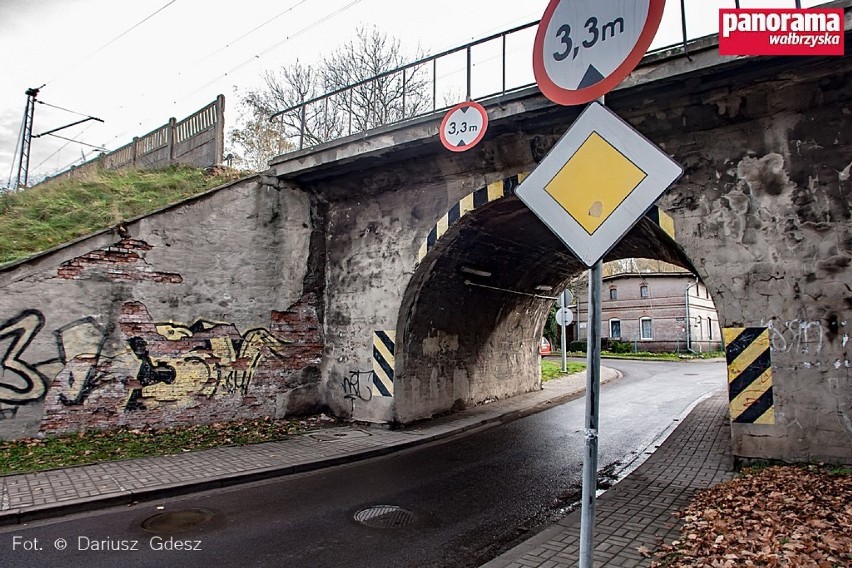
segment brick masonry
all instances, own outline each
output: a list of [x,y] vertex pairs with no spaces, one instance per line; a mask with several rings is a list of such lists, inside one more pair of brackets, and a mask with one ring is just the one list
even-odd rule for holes
[[48,392],[40,431],[50,433],[117,427],[156,427],[275,416],[277,395],[302,384],[304,371],[319,365],[323,348],[322,333],[316,314],[316,296],[308,295],[285,311],[272,311],[270,327],[239,331],[234,324],[197,320],[190,324],[154,323],[144,303],[128,302],[122,306],[118,324],[124,349],[108,357],[77,356],[57,375]]
[[96,277],[105,278],[112,281],[140,281],[147,280],[164,283],[181,283],[183,279],[180,274],[156,271],[145,261],[145,253],[151,250],[152,246],[143,241],[130,238],[125,238],[114,245],[96,250],[65,262],[57,270],[57,276],[62,279],[79,280]]

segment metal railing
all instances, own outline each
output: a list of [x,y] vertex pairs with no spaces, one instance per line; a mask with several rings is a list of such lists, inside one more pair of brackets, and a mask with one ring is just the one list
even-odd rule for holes
[[[284,138],[298,150],[378,128],[400,123],[448,109],[463,100],[491,98],[532,87],[536,84],[529,61],[525,60],[522,69],[512,69],[509,55],[522,49],[530,53],[536,29],[540,19],[416,61],[357,82],[338,88],[275,112],[269,117],[270,121],[278,120]],[[706,18],[693,20],[693,29],[698,22],[705,32],[691,34],[686,0],[679,0],[681,40],[664,47],[653,49],[649,53],[668,50],[682,44],[686,57],[690,55],[687,46],[689,41],[708,34]],[[728,7],[740,8],[744,1],[728,0]],[[791,7],[801,8],[802,0],[790,0]],[[483,56],[476,57],[478,50]]]

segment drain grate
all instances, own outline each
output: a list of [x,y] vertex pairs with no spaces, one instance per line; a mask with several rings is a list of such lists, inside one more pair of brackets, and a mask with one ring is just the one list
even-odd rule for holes
[[413,513],[400,507],[391,505],[376,505],[358,511],[354,516],[355,520],[365,525],[375,528],[398,528],[406,526],[411,523],[414,517]]
[[205,523],[213,518],[213,512],[202,509],[191,509],[158,514],[151,517],[142,522],[141,527],[147,531],[157,533],[171,533],[183,531]]

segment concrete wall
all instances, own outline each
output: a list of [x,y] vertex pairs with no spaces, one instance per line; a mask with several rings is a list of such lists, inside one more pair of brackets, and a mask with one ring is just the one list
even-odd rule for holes
[[[678,239],[714,298],[724,327],[769,327],[775,424],[732,424],[735,455],[800,460],[848,461],[852,456],[852,388],[850,384],[849,319],[852,314],[852,214],[849,173],[852,162],[852,76],[847,57],[827,61],[822,77],[804,65],[774,78],[705,94],[634,121],[645,132],[669,128],[670,135],[651,135],[673,150],[686,169],[685,178],[663,198],[662,206],[675,220]],[[685,124],[684,133],[671,132],[671,123]]]
[[5,355],[0,376],[0,436],[9,437],[100,428],[158,426],[277,416],[316,409],[321,397],[319,390],[322,349],[322,287],[316,285],[316,246],[312,247],[311,205],[307,196],[295,190],[263,187],[253,178],[229,185],[160,212],[0,270],[0,337]]

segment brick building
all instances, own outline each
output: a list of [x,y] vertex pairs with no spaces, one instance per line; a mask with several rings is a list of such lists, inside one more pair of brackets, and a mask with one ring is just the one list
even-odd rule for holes
[[[635,351],[668,351],[683,352],[691,350],[697,352],[715,351],[722,349],[720,328],[715,306],[704,284],[688,271],[673,272],[640,272],[616,274],[603,277],[602,294],[602,338],[632,343]],[[588,323],[588,292],[586,282],[581,282],[576,288],[577,303],[573,308],[576,324],[568,336],[584,342],[587,337]]]

